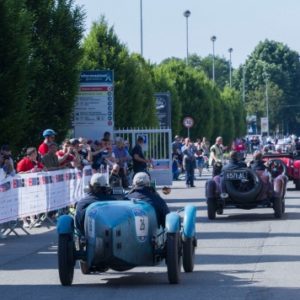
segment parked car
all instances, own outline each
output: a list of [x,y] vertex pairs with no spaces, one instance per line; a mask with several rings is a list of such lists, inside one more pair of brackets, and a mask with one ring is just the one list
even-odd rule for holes
[[265,208],[271,206],[274,210],[274,214],[276,218],[281,218],[285,210],[285,199],[284,199],[287,181],[284,165],[281,161],[277,161],[277,165],[274,164],[270,165],[269,172],[261,171],[256,171],[256,172],[249,168],[241,168],[225,171],[222,175],[218,175],[206,182],[206,190],[207,210],[208,218],[212,220],[216,218],[216,214],[223,214],[224,208],[238,208],[247,210],[259,207]]
[[125,271],[138,266],[154,266],[163,261],[166,261],[169,283],[179,283],[182,257],[184,272],[192,272],[194,267],[194,261],[196,242],[195,220],[196,216],[196,207],[189,205],[182,210],[183,218],[180,212],[171,212],[166,216],[165,227],[158,227],[156,215],[153,207],[149,204],[140,200],[119,200],[117,201],[100,201],[92,204],[87,208],[85,216],[85,236],[81,236],[74,226],[73,216],[67,215],[61,216],[58,220],[57,228],[58,236],[58,266],[61,285],[72,285],[75,262],[79,260],[82,273],[87,274],[95,272],[104,272],[110,269],[118,271]]

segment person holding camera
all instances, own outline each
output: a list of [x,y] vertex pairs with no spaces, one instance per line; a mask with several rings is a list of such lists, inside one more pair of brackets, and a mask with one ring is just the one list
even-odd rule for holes
[[[76,149],[76,142],[66,139],[63,143],[62,150],[57,151],[56,154],[58,157],[59,162],[60,166],[67,168],[75,168],[80,166],[80,157],[77,150]],[[78,149],[79,147],[79,142],[77,139],[78,143]]]

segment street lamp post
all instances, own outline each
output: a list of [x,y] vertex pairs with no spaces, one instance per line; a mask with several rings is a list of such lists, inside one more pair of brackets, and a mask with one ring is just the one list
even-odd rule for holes
[[141,51],[140,49],[141,53],[141,56],[143,56],[143,0],[140,0],[140,40],[141,46],[140,44]]
[[269,138],[269,103],[268,88],[268,75],[265,70],[265,89],[266,105],[267,121],[268,126],[267,129],[267,134]]
[[191,14],[192,13],[188,10],[186,10],[183,14],[186,19],[186,53],[187,51],[186,56],[186,64],[188,65],[189,54],[188,43],[188,19]]
[[267,128],[267,134],[269,137],[269,102],[268,87],[268,83],[269,75],[266,70],[266,62],[262,61],[261,61],[263,64],[263,75],[265,82],[265,94],[266,106]]
[[212,62],[212,77],[214,83],[215,81],[215,49],[214,44],[217,38],[215,37],[217,36],[212,36],[211,39],[213,47],[213,51]]
[[228,50],[229,54],[229,79],[230,89],[232,86],[232,54],[233,48],[229,48]]
[[242,87],[243,87],[242,94],[242,98],[244,105],[245,103],[245,98],[246,94],[245,96],[246,88],[245,81],[246,75],[245,77],[246,73],[246,65],[243,65],[243,68],[242,73],[243,79],[242,83],[243,83]]

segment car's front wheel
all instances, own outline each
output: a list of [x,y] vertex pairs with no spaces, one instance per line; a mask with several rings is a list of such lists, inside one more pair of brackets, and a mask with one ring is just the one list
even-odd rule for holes
[[273,206],[275,218],[282,218],[284,211],[284,202],[281,197],[275,197],[273,204]]
[[186,238],[183,242],[183,267],[185,272],[193,272],[194,267],[195,251],[195,237],[191,238]]
[[71,234],[59,234],[58,241],[58,261],[59,277],[62,285],[67,286],[71,285],[73,280],[74,270],[75,261],[74,254],[75,249],[74,244],[73,238]]
[[167,251],[166,256],[166,260],[167,268],[169,283],[174,284],[180,283],[179,282],[181,267],[181,262],[180,247],[179,242],[180,244],[179,233],[167,233],[166,248]]

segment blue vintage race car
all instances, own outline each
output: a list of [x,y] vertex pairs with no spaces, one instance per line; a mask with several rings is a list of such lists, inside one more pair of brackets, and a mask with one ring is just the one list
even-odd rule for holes
[[171,212],[166,217],[165,228],[159,227],[154,208],[149,204],[140,200],[121,200],[119,201],[101,201],[92,204],[86,209],[85,226],[85,236],[80,236],[74,225],[74,218],[69,215],[64,215],[59,218],[57,226],[58,238],[58,264],[60,281],[62,285],[72,285],[75,262],[79,260],[82,273],[104,272],[110,269],[118,271],[125,271],[138,266],[154,266],[165,260],[167,267],[169,283],[178,283],[181,269],[181,256],[185,272],[192,272],[194,267],[194,261],[196,242],[195,222],[196,218],[196,208],[190,205],[185,207],[181,212]]

